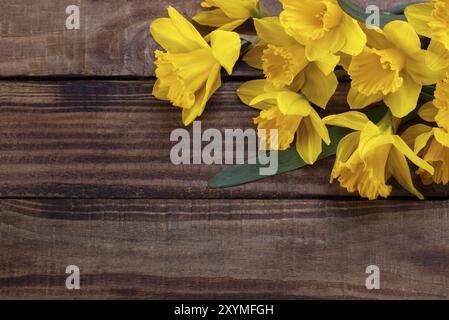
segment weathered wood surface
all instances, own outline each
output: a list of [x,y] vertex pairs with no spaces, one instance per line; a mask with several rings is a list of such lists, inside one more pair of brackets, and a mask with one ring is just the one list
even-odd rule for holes
[[[179,110],[166,103],[155,100],[151,95],[152,81],[69,81],[65,82],[0,82],[0,197],[12,197],[141,198],[280,198],[353,196],[335,184],[330,186],[329,179],[333,159],[326,160],[311,168],[268,179],[256,184],[224,190],[212,190],[207,188],[207,181],[225,166],[189,165],[174,166],[170,160],[170,149],[177,143],[169,141],[171,132],[182,127]],[[203,130],[210,128],[224,129],[253,128],[252,119],[258,113],[239,102],[235,92],[241,82],[225,82],[225,84],[210,102],[207,110],[201,119]],[[347,109],[345,100],[348,84],[344,83],[329,106],[328,112],[341,112]],[[433,186],[424,189],[429,197],[449,197],[447,188]],[[396,196],[409,196],[404,190],[397,188]]]
[[[313,298],[443,298],[448,296],[449,264],[449,202],[389,201],[370,202],[362,201],[290,200],[168,200],[1,200],[0,296],[11,298],[72,298],[76,297],[99,298]],[[72,264],[79,265],[81,272],[81,291],[65,290],[65,267]],[[365,287],[366,267],[373,264],[381,268],[381,290],[368,291]]]
[[[173,166],[169,159],[171,130],[182,127],[179,111],[151,97],[152,81],[110,81],[109,76],[151,76],[153,72],[151,52],[156,46],[147,34],[149,21],[164,14],[169,1],[120,0],[46,0],[33,3],[23,0],[0,0],[0,75],[5,81],[0,81],[0,299],[59,298],[309,298],[419,298],[432,299],[449,297],[449,207],[447,187],[418,187],[432,200],[419,202],[397,187],[392,200],[371,202],[361,200],[328,182],[332,158],[309,168],[241,187],[224,190],[209,190],[206,181],[225,166]],[[204,128],[253,128],[252,119],[257,113],[239,102],[234,93],[243,80],[237,77],[226,81],[211,101],[202,119]],[[65,31],[65,7],[70,4],[80,4],[83,27],[79,31]],[[72,264],[81,267],[81,291],[65,290],[65,267]],[[378,265],[381,270],[381,291],[369,291],[365,287],[367,265]],[[342,84],[327,112],[338,112],[348,109],[345,100],[348,84]],[[190,17],[198,10],[200,1],[171,0],[171,4]],[[236,75],[247,79],[258,75],[253,69],[238,67]],[[392,6],[404,1],[359,0],[359,3]],[[89,81],[66,81],[71,76],[100,76],[105,78]],[[25,81],[28,76],[44,76],[50,81]],[[16,76],[25,78],[14,82]]]
[[[129,1],[113,0],[43,0],[31,2],[27,0],[2,0],[0,11],[0,76],[70,75],[85,76],[146,76],[153,75],[153,51],[157,46],[148,34],[149,23],[156,18],[166,16],[167,5],[172,5],[189,18],[200,10],[200,0],[172,0],[168,1],[156,0],[133,0]],[[81,25],[80,30],[67,30],[65,26],[66,14],[66,7],[74,4],[80,6]],[[387,1],[383,0],[358,0],[360,4],[375,4],[385,7],[407,2],[403,0]],[[277,0],[263,0],[267,8],[274,13],[280,11]],[[236,75],[251,74],[251,69],[242,66],[236,70]]]

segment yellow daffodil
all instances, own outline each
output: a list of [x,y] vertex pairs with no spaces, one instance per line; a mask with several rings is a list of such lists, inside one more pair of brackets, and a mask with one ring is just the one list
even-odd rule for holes
[[244,59],[249,65],[263,70],[267,79],[267,83],[278,89],[288,88],[294,91],[301,91],[310,101],[323,108],[325,108],[333,95],[338,85],[338,81],[333,71],[339,60],[337,56],[329,54],[323,59],[312,62],[307,59],[305,52],[305,47],[286,33],[277,17],[270,18],[256,19],[255,25],[258,36],[261,40],[261,44],[257,45],[246,55]]
[[432,71],[425,63],[426,51],[421,49],[421,42],[415,31],[408,23],[401,21],[393,21],[385,26],[384,31],[376,31],[376,47],[366,47],[362,53],[352,59],[348,72],[352,80],[352,85],[348,97],[348,102],[352,109],[361,109],[375,102],[384,101],[395,117],[403,118],[416,108],[422,86],[433,84],[445,76],[441,71]]
[[[330,144],[329,134],[320,117],[303,95],[291,91],[281,90],[277,90],[267,85],[267,80],[254,80],[244,84],[238,89],[238,94],[242,102],[261,111],[258,117],[254,119],[254,123],[258,126],[259,134],[263,144],[268,148],[276,150],[285,150],[290,147],[296,135],[296,148],[298,153],[305,162],[312,165],[318,158],[322,151],[322,140],[327,144]],[[268,134],[273,129],[278,130],[278,145],[270,145],[271,140]]]
[[288,34],[304,45],[306,49],[305,53],[308,59],[313,61],[341,51],[352,56],[357,55],[362,51],[366,43],[366,36],[356,21],[346,14],[340,7],[336,0],[281,0],[284,9],[280,16],[281,22]]
[[342,187],[346,188],[349,192],[357,192],[363,197],[372,200],[376,199],[380,196],[386,198],[391,194],[392,187],[386,184],[392,175],[400,185],[420,199],[424,198],[420,192],[414,187],[409,167],[406,158],[430,174],[434,173],[433,167],[416,155],[399,136],[394,134],[390,118],[386,117],[377,125],[371,122],[364,113],[352,111],[343,114],[326,117],[323,121],[329,125],[349,128],[356,131],[342,139],[338,147],[335,165],[332,172],[331,182],[337,178]]
[[437,122],[438,126],[443,128],[449,132],[449,75],[447,78],[437,83],[436,89],[434,94],[436,99],[424,105],[421,109],[419,115],[425,120],[429,122]]
[[418,34],[432,39],[428,49],[427,62],[430,67],[435,70],[445,69],[449,68],[449,0],[432,0],[428,2],[410,5],[406,8],[405,13],[408,20],[415,29]]
[[180,13],[170,6],[168,12],[169,18],[161,18],[156,20],[151,24],[150,31],[153,37],[167,52],[157,50],[155,54],[156,58],[156,69],[155,74],[158,79],[153,87],[153,95],[158,99],[170,101],[173,105],[182,109],[183,123],[187,126],[202,114],[208,100],[221,85],[220,71],[223,66],[230,75],[240,54],[240,39],[238,33],[216,30],[210,35],[211,45],[206,42],[192,24],[185,19]]
[[232,31],[233,30],[242,24],[247,20],[253,17],[260,17],[259,0],[207,0],[201,3],[201,6],[210,10],[203,11],[194,16],[193,20],[200,24],[214,27],[218,27],[222,30]]
[[449,183],[449,134],[445,129],[439,128],[433,128],[429,126],[421,124],[417,124],[407,129],[403,135],[403,139],[408,142],[409,145],[414,146],[414,150],[416,154],[422,154],[422,158],[433,166],[435,170],[434,175],[422,169],[418,169],[417,173],[421,178],[423,184],[428,185],[433,183],[445,185]]

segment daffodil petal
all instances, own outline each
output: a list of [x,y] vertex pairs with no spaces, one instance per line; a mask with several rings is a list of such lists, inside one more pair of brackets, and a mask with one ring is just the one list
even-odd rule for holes
[[340,61],[340,57],[336,55],[332,54],[331,54],[326,57],[326,58],[314,61],[314,63],[321,71],[323,74],[328,75],[334,72],[335,68],[339,62]]
[[418,157],[410,147],[408,147],[406,143],[398,136],[394,136],[394,145],[399,152],[404,155],[417,166],[421,168],[429,173],[433,175],[434,173],[434,168],[428,163],[422,159]]
[[360,141],[360,133],[358,130],[357,132],[353,132],[345,136],[340,142],[337,149],[336,156],[336,162],[346,162],[352,155],[357,149]]
[[150,32],[154,40],[167,51],[171,53],[183,53],[193,51],[201,48],[196,41],[190,41],[184,38],[183,34],[177,29],[170,18],[160,18],[153,21],[150,26]]
[[442,145],[448,148],[449,148],[449,134],[441,129],[440,128],[436,128],[432,131],[434,132],[435,139]]
[[401,49],[404,53],[409,55],[413,55],[417,52],[421,51],[421,43],[419,37],[411,25],[403,21],[396,20],[389,23],[384,27],[384,34],[387,39],[394,45]]
[[265,93],[266,80],[253,80],[243,83],[237,91],[237,95],[244,104],[254,107],[261,110],[265,110],[275,106],[275,103],[271,104],[264,102],[259,103],[251,106],[251,102],[257,97]]
[[403,83],[401,87],[397,91],[386,96],[384,100],[385,104],[389,107],[395,117],[402,118],[406,116],[416,108],[422,87],[422,85],[414,81],[408,74],[403,74]]
[[257,69],[262,70],[263,70],[263,63],[262,58],[264,50],[268,48],[266,44],[257,44],[251,48],[245,55],[243,58],[243,61],[250,66]]
[[332,96],[333,96],[336,90],[338,85],[338,81],[336,76],[333,72],[326,76],[315,64],[311,63],[306,67],[305,72],[305,82],[302,88],[302,92],[310,101],[324,109],[325,109]]
[[422,124],[417,124],[406,129],[402,135],[401,136],[401,137],[406,143],[410,148],[414,148],[414,151],[417,155],[425,145],[424,146],[420,146],[419,150],[417,150],[416,141],[417,137],[425,133],[432,131],[432,128],[426,125]]
[[[174,8],[171,5],[168,9],[168,14],[174,26],[182,36],[183,41],[190,42],[192,47],[195,43],[198,48],[209,48],[208,44],[201,35],[191,23]],[[168,32],[172,30],[160,30],[160,32]]]
[[408,6],[405,10],[405,14],[410,24],[413,26],[417,33],[426,37],[431,38],[432,36],[432,32],[429,23],[431,20],[432,13],[434,6],[433,2],[429,2],[430,3],[415,4]]
[[393,136],[390,134],[380,134],[367,140],[360,144],[360,155],[363,160],[368,154],[369,153],[383,146],[393,144],[394,142]]
[[168,87],[164,88],[163,89],[160,85],[161,82],[158,78],[154,84],[152,93],[154,97],[155,97],[160,100],[163,100],[167,101],[169,100],[168,95],[169,89]]
[[392,175],[401,186],[408,191],[416,196],[421,200],[424,200],[424,197],[414,186],[411,175],[409,166],[406,159],[404,155],[397,150],[393,148],[390,153],[388,163],[388,169]]
[[434,134],[433,129],[428,130],[430,131],[424,132],[416,137],[414,149],[414,152],[417,154],[425,148],[427,144],[430,139]]
[[226,14],[220,9],[214,9],[212,10],[201,11],[193,17],[193,20],[202,25],[205,25],[215,27],[219,27],[234,21],[236,20],[226,16]]
[[307,42],[306,45],[306,55],[307,59],[311,61],[322,60],[332,54],[341,50],[344,45],[345,41],[344,34],[337,29],[339,28],[335,28],[330,31],[326,33],[324,37],[320,39]]
[[312,108],[309,102],[302,95],[292,92],[286,91],[279,94],[277,99],[278,103],[279,110],[285,115],[298,115],[304,117],[308,116],[311,112]]
[[439,70],[445,70],[449,68],[449,52],[446,48],[442,43],[435,40],[432,40],[428,48],[426,58],[426,63],[430,69],[438,71]]
[[227,16],[234,18],[247,18],[251,17],[251,13],[250,9],[251,9],[250,3],[249,2],[246,6],[243,4],[247,4],[243,1],[239,1],[219,0],[214,0],[215,5],[219,7],[224,11]]
[[296,149],[300,156],[307,164],[311,164],[315,163],[322,151],[322,141],[320,136],[314,129],[310,119],[307,117],[302,120],[302,121],[299,127],[297,135],[296,144]]
[[309,118],[315,130],[326,144],[329,145],[331,142],[328,129],[327,128],[322,120],[316,111],[312,109]]
[[382,101],[384,95],[380,92],[376,94],[370,96],[366,96],[359,92],[356,88],[352,87],[351,87],[348,94],[347,100],[349,105],[351,109],[362,109],[372,104]]
[[269,103],[270,102],[275,103],[277,100],[280,94],[280,92],[274,91],[269,91],[271,92],[267,92],[263,93],[251,100],[249,106],[253,107],[258,105],[261,103],[265,102]]
[[408,74],[412,77],[415,82],[420,83],[424,85],[430,85],[434,84],[445,77],[445,70],[443,69],[441,70],[431,69],[429,65],[427,65],[426,60],[432,58],[428,58],[429,53],[423,50],[420,52],[418,52],[412,56],[408,57],[406,69]]
[[258,37],[264,42],[278,46],[290,46],[298,44],[295,39],[287,34],[282,26],[280,22],[279,17],[267,17],[269,18],[254,19],[254,23]]
[[435,122],[435,117],[436,117],[438,113],[438,109],[434,106],[433,101],[430,101],[423,105],[419,111],[419,116],[424,120],[428,122]]
[[220,72],[221,66],[217,63],[212,69],[208,79],[205,87],[201,89],[196,97],[195,104],[189,109],[183,109],[182,117],[184,125],[187,126],[191,124],[197,117],[201,116],[203,112],[208,101],[214,93],[218,90],[221,85],[221,76]]
[[360,112],[352,111],[346,112],[341,114],[328,116],[322,120],[327,125],[342,127],[348,128],[354,130],[359,131],[363,130],[370,121],[366,115]]
[[211,33],[211,46],[213,55],[227,71],[230,76],[238,59],[240,54],[241,44],[239,35],[236,33],[227,31],[217,30]]
[[367,42],[367,37],[357,22],[357,21],[346,15],[344,17],[339,31],[343,33],[346,39],[343,48],[340,50],[344,53],[353,56],[360,54],[364,48]]

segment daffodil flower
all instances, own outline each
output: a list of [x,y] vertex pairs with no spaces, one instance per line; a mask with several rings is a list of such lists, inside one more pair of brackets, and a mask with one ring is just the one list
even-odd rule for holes
[[366,36],[356,21],[346,14],[340,7],[336,0],[281,0],[284,8],[280,16],[281,22],[288,34],[304,45],[306,49],[305,53],[308,59],[312,61],[317,60],[340,51],[353,56],[361,53],[366,43]]
[[218,27],[222,30],[232,31],[249,19],[253,17],[260,17],[259,0],[207,0],[201,3],[201,6],[210,10],[203,11],[194,16],[193,20],[200,24],[214,27]]
[[278,89],[288,88],[293,91],[301,91],[309,100],[324,109],[335,92],[338,85],[338,81],[333,71],[339,60],[336,55],[328,54],[325,58],[311,62],[307,58],[305,52],[305,47],[286,33],[280,22],[278,17],[255,19],[255,26],[258,36],[261,40],[261,44],[255,46],[244,58],[247,63],[252,66],[263,70],[269,84]]
[[[291,91],[281,90],[277,90],[267,85],[266,80],[254,80],[243,84],[238,90],[238,94],[243,103],[260,110],[260,114],[254,121],[258,128],[262,142],[263,145],[273,150],[285,150],[290,147],[296,137],[296,149],[301,158],[308,164],[313,164],[318,158],[322,151],[322,141],[329,145],[330,139],[328,131],[318,114],[303,95]],[[278,131],[278,145],[274,145],[270,144],[271,139],[267,133],[274,129]]]
[[440,71],[433,71],[425,64],[426,51],[421,49],[421,41],[411,25],[402,21],[393,21],[385,26],[384,31],[377,31],[375,41],[368,43],[375,43],[376,47],[366,47],[360,55],[353,57],[348,72],[352,79],[352,83],[348,98],[348,102],[352,109],[361,109],[375,102],[384,101],[396,118],[403,118],[416,108],[422,86],[433,84],[444,77],[444,73]]
[[187,126],[203,113],[207,102],[210,98],[221,85],[220,71],[223,66],[230,75],[240,54],[240,39],[237,33],[219,30],[214,31],[210,37],[211,44],[209,45],[189,21],[188,21],[177,11],[172,7],[168,7],[169,18],[161,18],[154,21],[150,27],[151,36],[167,51],[163,52],[158,50],[154,53],[156,57],[156,67],[155,74],[158,79],[153,87],[153,95],[158,99],[170,101],[173,105],[182,109],[182,115],[183,123]]
[[421,124],[417,124],[407,129],[402,136],[404,140],[408,142],[410,146],[414,146],[414,152],[417,154],[422,154],[423,159],[429,163],[434,167],[435,172],[432,174],[422,169],[418,169],[417,173],[421,178],[423,184],[428,185],[433,183],[445,185],[449,183],[449,134],[445,129],[433,127]]
[[447,131],[449,131],[449,74],[447,78],[437,83],[436,89],[434,94],[435,98],[433,101],[429,102],[423,106],[420,110],[419,114],[424,121],[433,122],[437,122],[438,126],[443,128]]
[[414,187],[409,167],[406,158],[430,174],[434,173],[433,167],[415,154],[400,136],[394,134],[390,117],[386,117],[377,125],[371,122],[364,113],[352,111],[346,113],[330,116],[323,119],[326,124],[356,130],[341,140],[338,147],[336,161],[332,172],[331,183],[336,178],[342,186],[350,192],[358,192],[362,197],[374,200],[380,196],[386,198],[392,193],[392,187],[386,184],[392,175],[400,185],[420,199],[424,199],[421,193]]
[[449,0],[432,0],[428,2],[410,5],[405,10],[405,14],[409,22],[415,29],[418,34],[432,39],[428,49],[427,58],[427,63],[431,69],[438,70],[449,68]]

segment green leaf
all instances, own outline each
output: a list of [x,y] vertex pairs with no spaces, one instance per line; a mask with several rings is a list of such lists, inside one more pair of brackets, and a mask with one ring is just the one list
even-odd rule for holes
[[[337,0],[340,6],[348,15],[357,20],[363,23],[366,23],[368,19],[372,14],[366,12],[366,8],[361,7],[355,4],[348,0]],[[380,11],[380,29],[390,22],[398,20],[407,21],[405,15],[400,14],[396,14],[385,11]]]
[[[259,163],[257,164],[248,164],[238,165],[225,169],[210,180],[208,184],[209,188],[225,188],[232,187],[264,179],[271,176],[260,176],[260,168],[266,167]],[[295,147],[288,148],[288,150],[279,152],[278,165],[278,170],[276,175],[288,172],[308,166],[308,164],[303,161],[298,154]],[[327,158],[335,154],[339,143],[351,130],[344,128],[333,127],[328,130],[332,141],[329,146],[325,145],[319,159],[320,160]],[[384,107],[380,107],[369,110],[367,113],[368,117],[375,123],[379,122],[388,111],[388,108]]]

